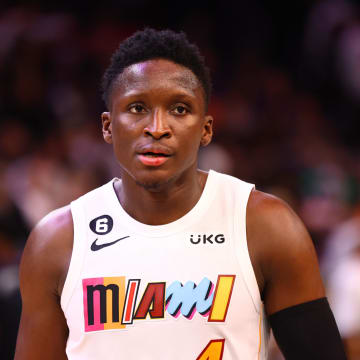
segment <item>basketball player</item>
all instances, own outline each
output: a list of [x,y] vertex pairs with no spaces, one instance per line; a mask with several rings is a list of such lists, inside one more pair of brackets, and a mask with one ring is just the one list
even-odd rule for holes
[[213,118],[207,113],[211,85],[208,71],[196,47],[188,42],[184,34],[147,29],[136,33],[121,44],[104,76],[104,97],[108,110],[102,114],[103,138],[112,146],[120,167],[120,179],[115,179],[44,218],[31,233],[22,259],[20,277],[23,306],[15,360],[112,359],[246,360],[267,359],[268,320],[286,359],[345,359],[337,327],[325,296],[314,248],[307,232],[298,217],[280,200],[256,190],[254,186],[232,177],[211,171],[207,173],[197,169],[198,148],[211,142]]

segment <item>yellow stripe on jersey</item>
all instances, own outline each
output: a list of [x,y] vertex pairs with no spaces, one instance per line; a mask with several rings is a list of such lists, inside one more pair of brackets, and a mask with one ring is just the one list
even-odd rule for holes
[[208,320],[210,322],[221,322],[225,321],[230,300],[235,279],[235,275],[219,275],[218,278],[214,298],[212,306]]

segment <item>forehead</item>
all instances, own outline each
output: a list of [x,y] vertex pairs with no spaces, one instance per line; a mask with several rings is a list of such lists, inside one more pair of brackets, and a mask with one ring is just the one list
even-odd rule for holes
[[137,91],[143,91],[159,89],[163,88],[163,89],[184,91],[190,95],[195,96],[202,88],[201,84],[195,74],[189,69],[183,66],[168,60],[162,59],[153,59],[128,66],[116,79],[114,85],[114,89],[119,90],[124,95]]

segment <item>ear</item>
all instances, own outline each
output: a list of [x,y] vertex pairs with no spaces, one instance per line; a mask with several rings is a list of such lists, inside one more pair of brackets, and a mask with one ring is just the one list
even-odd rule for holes
[[104,140],[109,144],[112,144],[112,124],[110,114],[109,112],[103,112],[101,116],[102,122],[102,131]]
[[206,146],[211,142],[213,134],[213,127],[212,129],[213,121],[213,117],[209,115],[207,115],[206,117],[205,115],[205,120],[200,144],[202,145],[200,146]]

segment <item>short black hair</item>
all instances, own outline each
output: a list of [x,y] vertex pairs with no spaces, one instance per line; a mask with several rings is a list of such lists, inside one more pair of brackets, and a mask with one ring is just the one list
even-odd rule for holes
[[141,62],[158,58],[168,59],[191,70],[196,76],[200,82],[203,88],[205,96],[205,105],[207,109],[211,94],[211,81],[209,69],[205,65],[204,59],[196,45],[189,42],[184,32],[177,33],[171,30],[158,30],[147,28],[141,31],[138,31],[123,41],[111,57],[111,61],[102,78],[102,98],[109,109],[109,100],[113,84],[118,75],[122,73],[126,67]]

